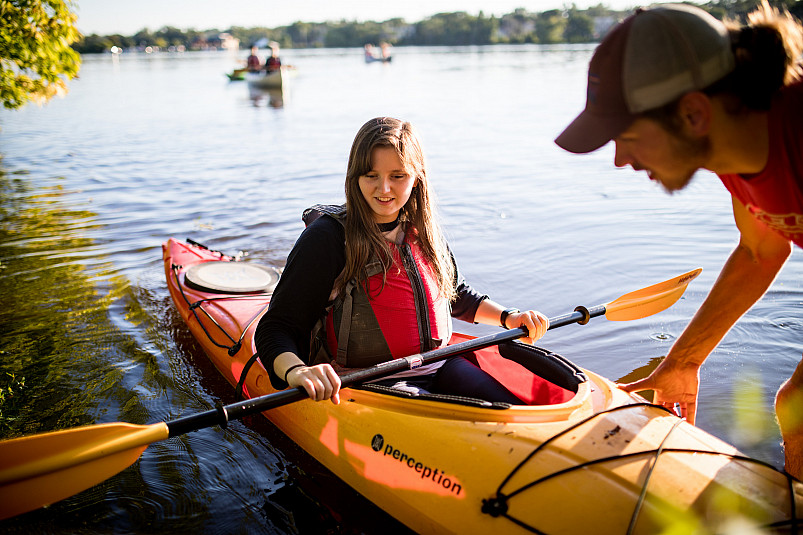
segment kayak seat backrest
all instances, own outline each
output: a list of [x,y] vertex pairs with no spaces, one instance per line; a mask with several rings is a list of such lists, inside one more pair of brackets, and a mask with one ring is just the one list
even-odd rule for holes
[[579,385],[587,381],[587,377],[579,367],[563,357],[551,351],[519,342],[515,341],[504,343],[474,352],[470,359],[487,372],[493,376],[527,405],[547,405],[564,403],[572,398],[577,393]]
[[506,359],[516,362],[542,378],[547,380],[558,386],[576,393],[580,384],[587,382],[587,376],[578,366],[556,353],[542,348],[514,341],[500,344],[498,348],[500,355]]

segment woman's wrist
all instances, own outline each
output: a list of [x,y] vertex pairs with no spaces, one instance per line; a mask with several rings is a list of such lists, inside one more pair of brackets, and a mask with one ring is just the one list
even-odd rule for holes
[[284,382],[288,383],[288,376],[291,371],[298,368],[303,367],[306,365],[304,364],[296,364],[287,368],[284,373]]
[[501,312],[500,319],[500,323],[503,328],[508,329],[510,328],[506,325],[506,321],[509,315],[513,314],[520,313],[520,310],[515,308],[507,308]]
[[285,351],[276,356],[273,362],[273,371],[278,378],[287,382],[287,377],[292,370],[306,365],[303,360],[298,357],[294,352]]

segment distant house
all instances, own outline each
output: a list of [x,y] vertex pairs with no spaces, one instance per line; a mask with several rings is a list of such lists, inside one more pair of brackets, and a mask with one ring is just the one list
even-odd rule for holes
[[239,50],[239,46],[240,44],[239,39],[236,38],[227,33],[221,33],[220,36],[222,43],[222,48],[228,50]]
[[[235,50],[233,51],[239,50],[239,40],[228,33],[223,33],[207,36],[203,44],[197,48],[214,50],[216,49]],[[194,48],[198,46],[195,43]]]

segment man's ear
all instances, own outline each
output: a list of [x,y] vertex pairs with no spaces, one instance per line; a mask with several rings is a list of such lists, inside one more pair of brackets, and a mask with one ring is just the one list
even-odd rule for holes
[[707,135],[710,131],[713,112],[712,103],[709,97],[703,93],[698,91],[694,91],[685,94],[680,100],[678,107],[678,113],[686,132],[694,137]]

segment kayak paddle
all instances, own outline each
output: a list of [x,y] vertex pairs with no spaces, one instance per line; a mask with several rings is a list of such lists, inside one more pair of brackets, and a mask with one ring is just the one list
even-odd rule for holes
[[[146,425],[123,423],[99,424],[0,441],[0,520],[14,516],[64,499],[105,480],[133,464],[149,444],[215,425],[225,427],[229,421],[305,399],[307,395],[302,386],[242,401],[176,420]],[[624,295],[609,303],[590,308],[578,307],[574,312],[550,319],[550,329],[576,323],[585,324],[590,319],[604,314],[609,320],[620,321],[634,320],[650,316],[668,308],[680,298],[687,286],[702,270],[696,269],[678,277]],[[342,387],[378,378],[471,351],[517,339],[528,334],[526,327],[520,327],[380,364],[341,375]]]

